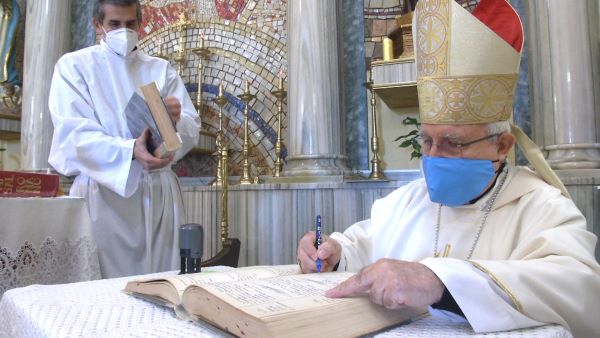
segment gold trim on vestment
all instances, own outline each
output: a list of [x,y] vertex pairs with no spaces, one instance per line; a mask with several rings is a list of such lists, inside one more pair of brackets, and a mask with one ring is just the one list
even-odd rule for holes
[[491,75],[433,77],[421,77],[417,83],[420,109],[421,122],[431,124],[465,124],[488,123],[507,120],[511,117],[515,88],[518,78],[518,74],[497,74]]
[[448,0],[422,0],[418,5],[420,9],[420,13],[417,19],[417,50],[418,54],[417,63],[417,69],[419,76],[443,76],[447,74],[450,61],[449,57],[450,41],[450,16],[451,6]]
[[514,294],[499,278],[486,268],[478,263],[474,261],[468,260],[473,266],[481,271],[487,275],[508,295],[517,311],[523,313],[523,309],[520,302]]

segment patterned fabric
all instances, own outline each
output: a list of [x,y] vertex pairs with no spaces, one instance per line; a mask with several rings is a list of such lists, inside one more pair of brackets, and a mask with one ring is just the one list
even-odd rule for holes
[[[485,123],[507,120],[511,117],[515,89],[518,76],[519,52],[505,51],[508,44],[453,0],[423,0],[418,2],[416,12],[417,81],[421,119],[423,123],[438,124],[456,124]],[[498,49],[503,50],[509,58],[499,58],[499,63],[489,62],[491,56],[498,53]],[[465,48],[484,44],[493,48]],[[512,15],[517,16],[516,21],[520,26],[517,14],[511,10]],[[462,37],[453,42],[452,37]],[[471,39],[483,41],[467,41]]]
[[100,278],[100,272],[94,240],[85,237],[73,242],[69,241],[59,242],[48,236],[38,248],[28,241],[22,244],[18,252],[14,253],[5,247],[0,247],[0,296],[9,289],[35,284],[55,284],[91,280]]
[[450,22],[451,12],[450,4],[446,1],[432,0],[419,1],[418,7],[419,13],[417,23],[417,47],[419,54],[417,61],[417,69],[419,77],[426,77],[443,76],[448,75],[449,51],[450,46],[451,28]]
[[513,96],[518,75],[519,74],[484,76],[425,78],[417,83],[420,106],[420,112],[422,120],[432,124],[452,124],[458,122],[463,123],[485,123],[509,119],[512,111]]
[[[172,309],[156,305],[128,295],[121,291],[129,280],[165,276],[177,272],[168,272],[143,276],[136,276],[59,285],[42,286],[38,285],[8,291],[0,301],[0,338],[9,337],[180,337],[232,337],[226,333],[204,322],[189,322],[178,319]],[[571,338],[571,334],[561,326],[551,325],[536,328],[485,334],[475,334],[468,324],[452,322],[441,317],[427,317],[378,333],[373,337],[437,337],[441,338],[468,337],[524,337]],[[209,270],[219,270],[223,267],[216,267]]]

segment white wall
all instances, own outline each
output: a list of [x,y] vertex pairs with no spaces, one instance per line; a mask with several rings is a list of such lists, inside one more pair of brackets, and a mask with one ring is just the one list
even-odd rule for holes
[[17,140],[13,141],[6,141],[0,140],[0,148],[4,148],[7,150],[0,152],[0,170],[19,170],[21,162],[20,155],[20,141]]
[[[411,130],[412,126],[408,127],[402,124],[402,120],[409,116],[414,118],[418,117],[418,107],[405,108],[392,110],[377,96],[377,101],[376,108],[378,116],[378,129],[380,144],[379,154],[382,159],[382,166],[383,170],[396,170],[419,169],[419,159],[410,160],[410,154],[412,150],[404,148],[399,148],[400,142],[394,141],[398,136],[406,134]],[[370,147],[371,125],[371,108],[369,104],[368,113],[369,111],[369,162],[372,158],[372,153]],[[370,93],[368,97],[370,103]]]

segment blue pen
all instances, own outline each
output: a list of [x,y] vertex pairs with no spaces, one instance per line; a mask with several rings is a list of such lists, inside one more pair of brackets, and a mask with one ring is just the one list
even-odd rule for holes
[[[318,251],[320,244],[321,246],[321,233],[322,229],[321,220],[321,216],[317,214],[316,221],[316,241],[315,246]],[[321,259],[317,258],[316,263],[317,272],[321,272],[321,263],[322,265]]]

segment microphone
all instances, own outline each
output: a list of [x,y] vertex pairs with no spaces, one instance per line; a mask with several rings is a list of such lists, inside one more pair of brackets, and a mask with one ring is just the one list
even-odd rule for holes
[[179,231],[179,241],[181,264],[180,274],[193,273],[201,271],[201,262],[203,250],[203,230],[202,225],[191,223],[180,226]]

